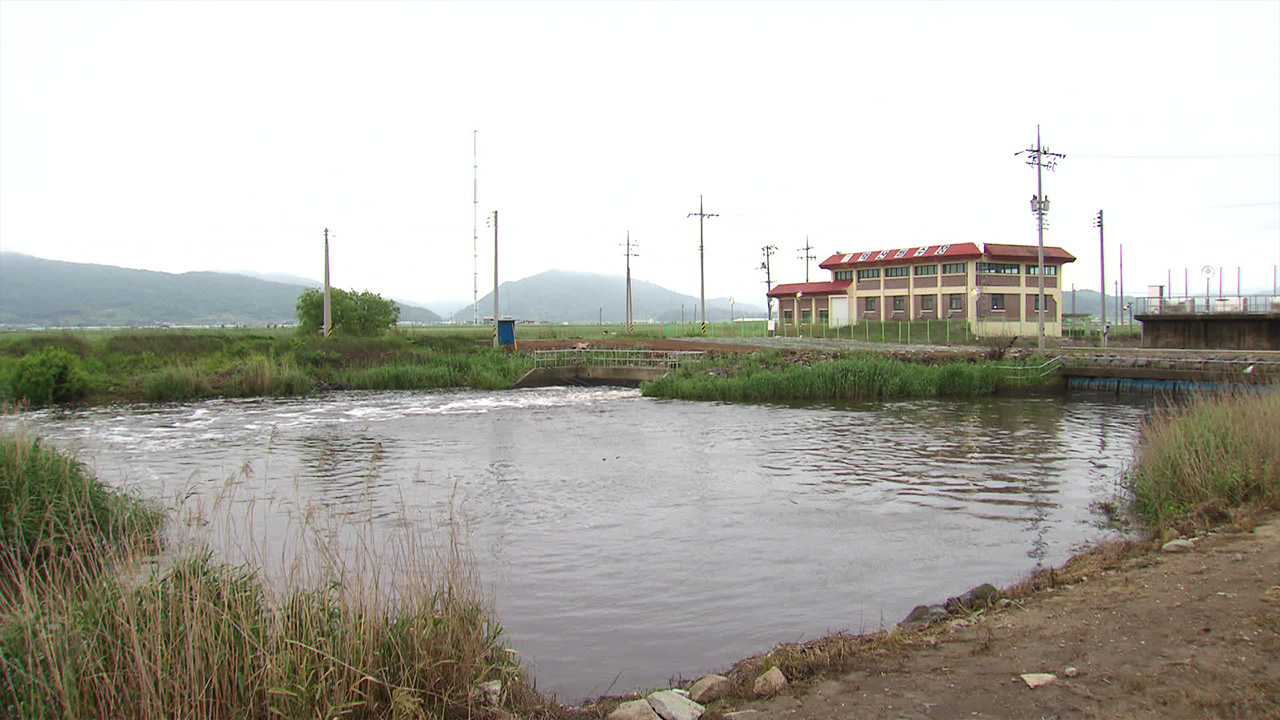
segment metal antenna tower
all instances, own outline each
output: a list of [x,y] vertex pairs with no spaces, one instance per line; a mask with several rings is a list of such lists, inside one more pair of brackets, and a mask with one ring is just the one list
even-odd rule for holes
[[[758,268],[765,271],[766,278],[765,281],[767,291],[772,289],[771,277],[770,258],[777,250],[777,245],[767,245],[762,247],[764,260]],[[772,299],[766,295],[766,299],[768,320],[772,321]]]
[[703,207],[703,199],[700,194],[700,200],[699,211],[696,213],[689,213],[687,217],[699,217],[699,223],[700,241],[699,246],[700,268],[701,306],[701,335],[706,336],[706,315],[705,292],[705,263],[704,240],[704,222],[707,217],[718,217],[718,214],[709,214],[704,212]]
[[633,243],[628,230],[624,254],[626,258],[626,287],[625,310],[625,319],[627,330],[629,334],[634,332],[634,314],[630,262],[631,257],[637,257],[638,253],[633,252],[633,248],[638,247],[638,243]]
[[473,321],[473,325],[478,325],[480,320],[478,308],[478,151],[478,130],[473,130]]
[[805,262],[805,282],[809,283],[809,269],[810,261],[817,258],[811,254],[813,248],[809,241],[809,236],[806,236],[806,245],[798,249],[803,253],[797,257]]
[[1066,157],[1064,154],[1050,152],[1041,145],[1040,126],[1037,124],[1037,135],[1035,147],[1020,151],[1014,155],[1027,154],[1027,164],[1035,166],[1037,171],[1037,192],[1031,200],[1032,209],[1038,220],[1038,295],[1037,299],[1038,349],[1043,351],[1045,346],[1044,325],[1045,302],[1044,289],[1044,256],[1043,237],[1045,225],[1045,216],[1049,209],[1049,200],[1042,190],[1042,170],[1046,168],[1051,171],[1055,168],[1058,160]]

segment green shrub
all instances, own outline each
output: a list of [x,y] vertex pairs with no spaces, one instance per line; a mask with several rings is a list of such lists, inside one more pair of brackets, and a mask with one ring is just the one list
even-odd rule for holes
[[51,347],[23,357],[18,363],[10,381],[15,398],[23,400],[35,407],[60,402],[68,402],[82,398],[89,387],[81,367],[79,358],[61,347]]

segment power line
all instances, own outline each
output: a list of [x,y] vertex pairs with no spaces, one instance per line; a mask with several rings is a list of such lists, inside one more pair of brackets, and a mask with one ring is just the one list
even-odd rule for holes
[[1109,159],[1166,159],[1189,160],[1212,159],[1245,159],[1280,158],[1280,154],[1267,154],[1231,155],[1103,155],[1073,154],[1073,157],[1082,158]]

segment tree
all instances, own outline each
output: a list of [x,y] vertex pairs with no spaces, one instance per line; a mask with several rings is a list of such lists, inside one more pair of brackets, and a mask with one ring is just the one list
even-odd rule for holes
[[[380,334],[397,323],[400,312],[399,306],[393,301],[367,291],[360,293],[331,288],[331,318],[333,334],[356,336],[374,336]],[[320,332],[323,324],[323,293],[320,289],[309,288],[300,295],[296,304],[299,333],[312,334]]]

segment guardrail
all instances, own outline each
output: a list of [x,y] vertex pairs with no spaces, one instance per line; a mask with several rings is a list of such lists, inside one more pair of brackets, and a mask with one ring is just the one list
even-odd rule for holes
[[566,350],[537,350],[532,353],[535,367],[586,367],[677,368],[690,361],[700,359],[705,353],[701,351],[667,351],[624,349],[570,349]]

